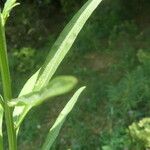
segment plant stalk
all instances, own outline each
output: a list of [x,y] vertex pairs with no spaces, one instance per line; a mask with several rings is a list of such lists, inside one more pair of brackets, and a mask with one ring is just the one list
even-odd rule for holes
[[12,108],[10,108],[7,104],[7,102],[11,100],[12,96],[11,85],[10,74],[8,62],[7,49],[6,44],[5,29],[4,25],[3,18],[2,14],[0,14],[0,67],[2,80],[3,90],[5,105],[4,103],[5,120],[7,129],[8,139],[9,146],[9,150],[17,150],[17,146],[16,135],[13,120],[12,112],[13,112]]

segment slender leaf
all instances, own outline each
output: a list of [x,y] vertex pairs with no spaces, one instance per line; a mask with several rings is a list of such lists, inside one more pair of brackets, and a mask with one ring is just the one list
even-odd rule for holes
[[44,144],[42,148],[42,150],[50,150],[51,147],[53,143],[57,137],[64,122],[67,116],[73,108],[78,99],[78,98],[81,93],[85,88],[86,87],[83,87],[81,88],[77,91],[66,105],[59,115],[57,119],[51,129],[50,129]]
[[15,6],[19,5],[20,4],[15,1],[17,0],[7,0],[5,3],[4,8],[2,13],[4,21],[5,23],[6,21],[9,16],[11,11]]
[[[77,83],[77,79],[75,77],[71,76],[59,76],[61,77],[57,77],[52,80],[47,87],[43,88],[41,91],[37,92],[33,92],[28,94],[12,100],[9,104],[11,106],[17,105],[18,109],[19,112],[20,110],[19,108],[24,111],[19,118],[18,120],[17,117],[15,121],[16,125],[17,127],[19,122],[19,125],[21,122],[19,121],[24,119],[26,113],[28,113],[28,112],[31,108],[40,104],[46,100],[51,98],[55,96],[61,95],[68,92],[73,89],[73,88]],[[16,113],[16,118],[17,116],[17,114],[21,114],[20,113]]]
[[39,90],[43,87],[46,86],[53,75],[63,59],[68,52],[77,37],[77,36],[92,13],[96,8],[102,0],[88,0],[88,1],[79,11],[73,18],[65,28],[62,32],[59,37],[54,44],[46,60],[46,61],[40,71],[38,79],[35,85],[34,91],[35,90]]
[[[78,12],[68,24],[62,32],[57,40],[51,49],[51,50],[42,68],[43,69],[40,69],[28,80],[21,91],[19,95],[20,96],[24,95],[24,93],[27,94],[33,91],[33,87],[35,86],[35,90],[42,88],[43,86],[46,86],[54,73],[65,56],[71,47],[80,31],[92,13],[96,8],[98,5],[102,0],[89,0]],[[42,80],[44,80],[44,81],[41,85],[39,82]],[[41,77],[46,77],[45,79]],[[44,82],[44,85],[43,84]]]

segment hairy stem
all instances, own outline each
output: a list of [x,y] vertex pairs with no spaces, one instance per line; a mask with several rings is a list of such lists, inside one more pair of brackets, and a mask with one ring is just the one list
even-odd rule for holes
[[14,126],[12,114],[12,110],[7,104],[7,102],[11,100],[12,96],[11,86],[10,73],[8,63],[7,49],[6,44],[5,32],[5,28],[4,26],[2,14],[0,14],[0,67],[2,80],[3,88],[4,98],[5,102],[4,107],[5,116],[5,120],[7,128],[8,139],[9,145],[9,149],[12,150],[16,150],[17,148],[16,136]]

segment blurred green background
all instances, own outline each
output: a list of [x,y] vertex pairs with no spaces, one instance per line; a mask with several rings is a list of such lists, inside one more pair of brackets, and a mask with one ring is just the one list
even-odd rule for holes
[[[79,82],[78,86],[86,85],[87,87],[70,115],[67,119],[59,136],[53,147],[53,150],[140,150],[144,150],[143,144],[133,140],[128,132],[128,127],[133,122],[150,116],[150,75],[150,71],[149,67],[150,61],[150,1],[146,0],[104,0],[84,27],[74,45],[55,75],[73,75],[77,77]],[[9,57],[14,95],[15,98],[26,81],[41,65],[44,61],[52,45],[60,33],[67,23],[77,11],[87,0],[20,0],[21,5],[16,7],[13,11],[7,25],[6,29]],[[28,150],[39,150],[41,145],[48,130],[55,120],[60,111],[69,99],[72,93],[67,95],[55,98],[52,102],[47,102],[31,111],[28,115],[22,126],[19,138],[19,149]],[[3,7],[3,2],[1,2],[1,7]]]

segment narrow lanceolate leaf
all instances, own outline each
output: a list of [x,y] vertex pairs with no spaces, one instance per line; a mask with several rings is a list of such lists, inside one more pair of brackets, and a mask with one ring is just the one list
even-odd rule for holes
[[[39,69],[26,83],[21,91],[19,95],[20,96],[27,94],[33,91],[34,86],[36,91],[37,90],[40,89],[44,86],[46,86],[54,73],[65,56],[71,47],[80,31],[92,13],[96,8],[98,5],[102,0],[89,0],[79,11],[73,18],[65,28],[53,46],[50,52],[48,57],[45,62],[41,70]],[[39,83],[43,81],[45,81],[41,84]]]
[[2,13],[4,21],[4,23],[5,23],[10,14],[11,10],[16,6],[20,4],[15,1],[17,0],[7,0],[5,3],[4,8]]
[[64,122],[67,116],[73,108],[75,104],[76,103],[79,96],[84,89],[86,87],[83,87],[81,88],[77,91],[66,105],[59,115],[57,119],[51,129],[50,129],[44,144],[43,145],[42,150],[50,150],[51,147],[53,143],[57,137]]
[[[18,126],[24,118],[25,116],[31,108],[40,104],[46,100],[51,98],[55,96],[61,95],[68,92],[73,89],[73,88],[77,83],[77,79],[75,77],[71,76],[59,76],[61,77],[57,77],[52,80],[47,87],[44,88],[37,92],[33,92],[15,99],[14,99],[10,102],[9,103],[10,106],[14,106],[14,105],[18,107],[18,111],[20,111],[19,109],[20,107],[23,111],[19,117],[18,115],[18,118],[15,118],[15,121],[17,128]],[[15,117],[16,116],[21,113],[16,112]]]
[[73,18],[60,35],[59,37],[54,44],[46,60],[46,61],[40,71],[38,79],[35,85],[34,91],[35,90],[39,90],[43,87],[46,86],[53,75],[63,59],[71,47],[80,31],[83,27],[86,22],[96,8],[102,0],[89,0],[79,11]]

